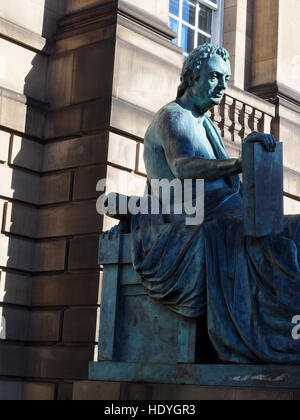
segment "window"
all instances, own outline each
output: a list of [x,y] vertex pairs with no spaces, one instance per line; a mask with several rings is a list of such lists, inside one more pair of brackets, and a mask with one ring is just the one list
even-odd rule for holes
[[170,0],[169,13],[169,27],[179,36],[172,42],[184,49],[184,56],[186,56],[197,46],[207,42],[222,46],[223,18],[223,0]]

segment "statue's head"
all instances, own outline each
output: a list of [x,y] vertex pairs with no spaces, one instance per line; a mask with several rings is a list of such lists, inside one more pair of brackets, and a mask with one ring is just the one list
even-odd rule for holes
[[230,57],[226,49],[209,44],[204,44],[193,50],[187,58],[183,66],[181,77],[181,83],[178,88],[177,99],[181,98],[187,90],[196,98],[199,99],[200,105],[201,107],[201,101],[209,108],[220,103],[224,95],[226,88],[231,76]]

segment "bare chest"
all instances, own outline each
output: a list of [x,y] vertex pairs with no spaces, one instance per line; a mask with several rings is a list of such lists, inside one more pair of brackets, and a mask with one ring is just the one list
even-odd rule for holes
[[191,137],[193,148],[194,148],[195,156],[205,159],[216,159],[216,158],[211,142],[205,129],[203,125],[198,124],[198,123],[193,121],[192,139]]

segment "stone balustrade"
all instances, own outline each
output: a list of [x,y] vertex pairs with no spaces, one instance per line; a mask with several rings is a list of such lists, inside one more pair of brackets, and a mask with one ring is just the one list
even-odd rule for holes
[[232,157],[239,156],[241,152],[241,145],[244,138],[253,131],[258,131],[266,133],[271,133],[271,127],[272,121],[275,116],[275,106],[247,92],[230,85],[227,89],[226,94],[220,106],[215,108],[210,112],[210,116],[220,131],[229,153]]

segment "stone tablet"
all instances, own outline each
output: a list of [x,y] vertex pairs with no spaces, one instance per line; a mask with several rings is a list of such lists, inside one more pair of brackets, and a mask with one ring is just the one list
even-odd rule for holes
[[244,231],[246,236],[250,236],[258,238],[272,234],[278,234],[283,232],[284,223],[283,212],[283,152],[282,143],[277,144],[275,152],[271,153],[267,152],[260,143],[247,143],[243,145],[243,200],[244,222]]

